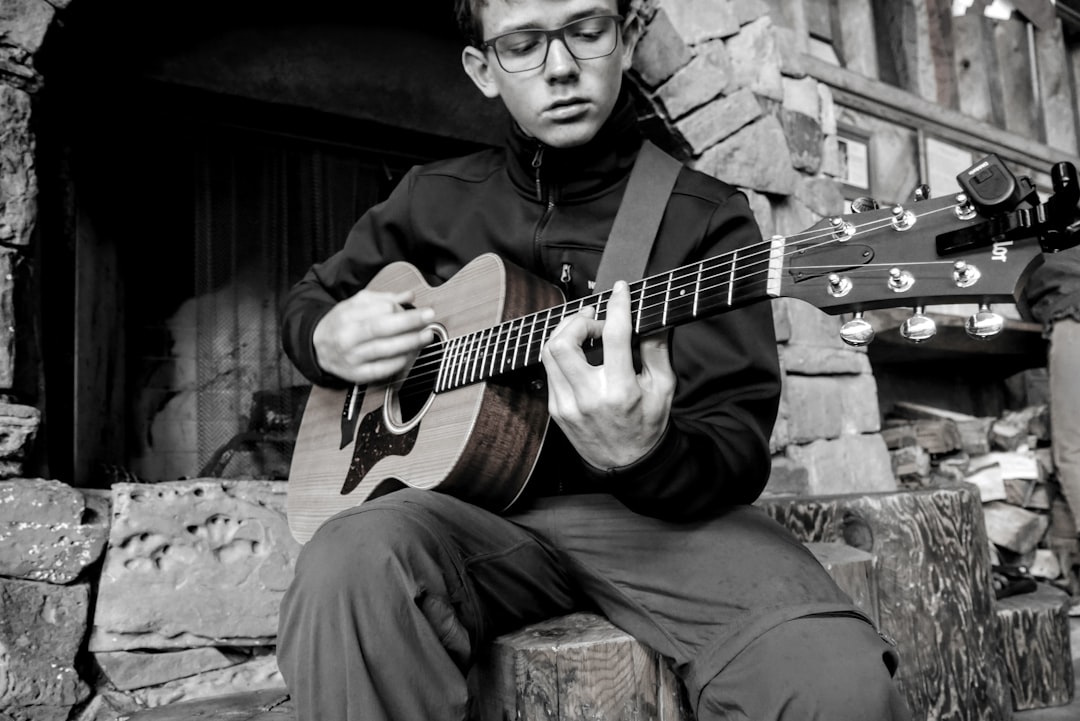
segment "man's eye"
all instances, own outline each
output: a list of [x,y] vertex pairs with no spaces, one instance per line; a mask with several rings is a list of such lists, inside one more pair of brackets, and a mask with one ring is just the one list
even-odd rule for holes
[[509,54],[520,55],[527,54],[537,49],[541,43],[539,36],[530,33],[505,38],[499,50]]
[[598,40],[602,37],[603,33],[598,31],[586,30],[581,30],[573,32],[572,37],[576,40],[584,42],[594,42]]

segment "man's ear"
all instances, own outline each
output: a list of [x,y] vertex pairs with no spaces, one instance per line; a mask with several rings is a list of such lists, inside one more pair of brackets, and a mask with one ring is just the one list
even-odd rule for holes
[[623,42],[621,64],[624,72],[630,69],[632,65],[634,52],[637,43],[641,36],[642,30],[642,23],[638,15],[635,13],[624,22],[622,29],[622,36]]
[[494,78],[494,69],[488,61],[486,52],[471,46],[466,46],[462,52],[462,62],[465,72],[484,95],[489,98],[499,97],[499,91]]

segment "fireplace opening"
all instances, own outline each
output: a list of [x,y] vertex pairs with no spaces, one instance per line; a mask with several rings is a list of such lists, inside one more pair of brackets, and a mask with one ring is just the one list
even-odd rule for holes
[[85,125],[62,166],[75,201],[61,209],[72,217],[69,226],[42,228],[64,241],[43,253],[43,285],[66,290],[42,308],[48,396],[51,474],[79,485],[105,487],[118,480],[159,481],[198,477],[286,479],[293,441],[309,386],[280,349],[279,308],[286,292],[310,266],[341,247],[352,224],[367,209],[385,197],[411,165],[476,149],[480,145],[386,125],[148,82],[137,93],[142,106],[129,126],[89,137]]

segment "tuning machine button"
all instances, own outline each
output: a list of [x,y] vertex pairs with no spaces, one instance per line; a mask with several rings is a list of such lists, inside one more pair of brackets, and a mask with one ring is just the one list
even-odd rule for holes
[[930,186],[924,183],[917,186],[913,192],[913,197],[916,202],[920,202],[931,199],[931,193]]
[[899,330],[901,336],[910,341],[917,343],[923,342],[930,339],[936,335],[937,329],[935,321],[924,313],[924,309],[921,305],[914,308],[914,314],[903,322]]
[[866,196],[860,196],[851,201],[851,212],[857,214],[879,209],[881,206],[879,202],[873,198]]
[[875,332],[870,323],[864,319],[862,312],[856,312],[853,318],[842,325],[840,331],[841,339],[848,345],[858,347],[866,346],[874,339]]
[[1001,333],[1004,328],[1005,320],[1001,315],[991,311],[989,304],[980,304],[977,312],[968,318],[965,324],[965,331],[970,337],[980,340],[987,340]]

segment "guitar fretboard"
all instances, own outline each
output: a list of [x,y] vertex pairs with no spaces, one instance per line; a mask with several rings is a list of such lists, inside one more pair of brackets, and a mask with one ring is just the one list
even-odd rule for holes
[[[631,319],[636,335],[641,336],[737,308],[779,294],[779,278],[785,239],[778,236],[747,247],[630,283]],[[539,364],[542,350],[550,335],[564,318],[592,306],[597,319],[604,320],[611,294],[609,290],[597,294],[506,321],[498,325],[444,341],[421,354],[418,364],[429,354],[441,354],[434,390],[439,393]]]

